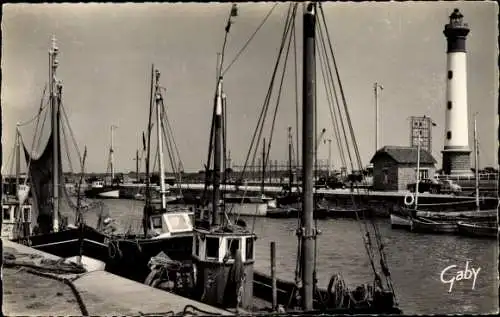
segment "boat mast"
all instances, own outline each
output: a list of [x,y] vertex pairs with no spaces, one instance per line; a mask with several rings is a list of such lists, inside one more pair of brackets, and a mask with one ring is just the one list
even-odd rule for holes
[[421,140],[420,129],[418,132],[417,157],[417,163],[416,176],[415,194],[415,209],[417,209],[418,203],[419,186],[420,176],[420,156]]
[[111,125],[111,135],[110,154],[110,160],[111,178],[111,183],[113,183],[114,179],[114,139],[114,130],[118,127],[114,125]]
[[477,126],[476,121],[477,113],[475,113],[474,116],[474,140],[475,160],[475,184],[476,208],[478,212],[480,210],[479,193],[479,174],[478,167],[479,169],[478,158],[479,154],[477,134]]
[[136,165],[136,180],[138,184],[139,182],[139,161],[140,163],[139,156],[139,150],[136,150],[136,159],[135,157]]
[[19,201],[19,207],[21,206],[21,202],[19,193],[20,179],[20,156],[21,154],[20,149],[20,145],[21,139],[20,141],[19,122],[16,127],[15,151],[16,161],[16,181],[15,186],[16,184],[15,190],[15,194]]
[[53,231],[58,233],[59,227],[59,154],[59,129],[58,116],[59,112],[57,98],[57,94],[59,87],[57,80],[56,74],[58,63],[57,57],[58,53],[58,48],[56,45],[56,40],[54,35],[52,38],[52,46],[49,51],[50,69],[49,73],[50,77],[50,97],[52,117],[51,118],[53,145],[53,171],[52,175],[53,187]]
[[288,162],[289,182],[289,187],[290,193],[292,190],[293,180],[292,161],[292,141],[293,143],[292,134],[292,128],[290,125],[288,128]]
[[217,90],[215,100],[215,119],[214,152],[214,159],[213,182],[212,213],[212,225],[216,226],[220,224],[220,219],[218,213],[218,209],[220,198],[220,180],[221,158],[221,138],[222,112],[222,76],[220,76],[218,82],[217,86]]
[[261,188],[261,192],[262,196],[264,194],[265,182],[265,177],[266,159],[266,141],[264,137],[263,142],[262,159],[262,163]]
[[161,202],[162,210],[166,209],[165,183],[165,176],[163,159],[162,134],[163,125],[162,116],[162,96],[160,92],[159,80],[160,76],[160,72],[157,70],[155,70],[155,80],[156,78],[155,87],[156,113],[157,115],[157,133],[158,135],[157,140],[159,163],[160,180],[160,184]]
[[313,294],[314,244],[315,232],[313,228],[313,183],[315,143],[314,123],[315,87],[315,73],[316,69],[315,60],[315,27],[316,19],[315,4],[309,2],[305,8],[303,19],[303,103],[302,156],[302,162],[303,166],[302,175],[303,188],[302,211],[302,242],[303,254],[302,258],[303,304],[303,310],[308,311],[313,310]]
[[154,64],[152,64],[151,69],[150,93],[149,108],[148,122],[147,131],[147,143],[146,164],[145,162],[146,168],[146,179],[145,204],[143,216],[143,225],[144,235],[147,235],[148,226],[149,208],[151,202],[150,187],[150,153],[151,131],[151,127],[153,99],[153,90],[154,68]]

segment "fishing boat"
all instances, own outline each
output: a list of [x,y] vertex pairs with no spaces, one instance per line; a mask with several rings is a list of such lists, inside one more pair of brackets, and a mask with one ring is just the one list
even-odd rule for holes
[[114,149],[113,145],[114,135],[114,131],[117,127],[115,125],[111,125],[111,141],[109,151],[108,164],[108,168],[110,171],[110,183],[106,182],[105,180],[99,179],[92,181],[90,185],[90,189],[85,190],[85,196],[88,198],[120,198],[120,187],[115,178],[114,167]]
[[499,227],[497,222],[475,223],[466,222],[462,221],[457,222],[458,227],[458,231],[459,235],[474,237],[491,238],[498,238]]
[[[82,256],[93,261],[105,261],[108,255],[108,247],[105,241],[106,237],[97,230],[99,216],[106,212],[101,204],[87,204],[85,210],[78,208],[79,200],[75,203],[70,197],[66,189],[62,166],[61,136],[65,137],[69,132],[64,133],[64,122],[61,118],[67,118],[62,102],[62,84],[57,79],[56,71],[59,64],[57,58],[59,50],[53,37],[52,47],[49,53],[49,100],[51,119],[50,132],[44,148],[36,155],[34,145],[40,142],[43,132],[38,130],[39,122],[43,114],[49,114],[43,111],[47,108],[42,97],[36,121],[35,136],[31,147],[21,138],[30,182],[33,201],[29,230],[25,230],[22,236],[15,237],[13,241],[27,245],[39,250],[62,257]],[[83,164],[81,159],[79,164]],[[73,139],[76,148],[76,143]]]
[[[253,296],[271,304],[271,311],[277,311],[279,304],[289,314],[312,314],[401,313],[396,303],[388,269],[386,265],[382,245],[378,246],[384,268],[382,275],[376,274],[375,286],[362,286],[349,290],[339,274],[333,275],[328,288],[323,290],[317,286],[315,266],[315,244],[319,231],[314,225],[313,175],[314,171],[314,135],[313,131],[315,78],[316,16],[318,8],[323,18],[323,27],[327,28],[321,4],[307,3],[304,7],[303,20],[304,60],[303,83],[304,87],[302,144],[303,148],[302,193],[301,199],[302,205],[299,228],[297,232],[298,242],[298,279],[294,281],[282,281],[277,279],[274,270],[271,276],[254,270],[256,234],[238,219],[231,220],[219,202],[224,196],[220,189],[222,150],[222,126],[224,111],[222,106],[223,84],[222,71],[219,71],[213,111],[207,171],[213,166],[211,177],[212,189],[208,215],[196,222],[192,244],[192,278],[187,284],[194,285],[189,296],[208,304],[245,313],[251,313]],[[151,285],[171,291],[176,291],[176,281],[167,281],[168,277],[175,276],[179,266],[171,259],[169,254],[160,254],[151,260],[151,272],[146,282]],[[299,4],[291,3],[289,9],[286,25],[291,26],[295,18]],[[233,5],[226,29],[226,37],[231,25],[232,17],[236,15],[236,5]],[[281,49],[292,39],[291,32],[283,35]],[[254,134],[263,128],[259,125]],[[246,174],[244,165],[242,175]],[[377,238],[377,244],[382,242]],[[222,63],[218,70],[222,70]]]
[[[301,208],[288,207],[284,206],[285,207],[279,207],[268,211],[267,217],[272,218],[295,218],[300,217],[301,212]],[[325,219],[330,218],[331,214],[330,210],[325,207],[317,206],[314,208],[313,217],[315,219]]]
[[[11,164],[15,162],[15,180],[10,177],[7,184],[2,185],[2,217],[3,223],[2,228],[1,237],[12,240],[20,236],[29,236],[32,231],[32,204],[29,198],[30,187],[27,185],[28,177],[21,177],[21,154],[20,149],[22,140],[20,134],[19,127],[16,127],[15,139]],[[4,180],[2,176],[2,184]]]
[[411,218],[411,232],[432,233],[454,233],[458,231],[458,226],[456,221],[436,221],[424,218]]
[[[167,195],[164,166],[164,155],[163,151],[165,130],[165,107],[159,81],[160,73],[152,64],[151,75],[151,82],[147,142],[143,147],[147,149],[146,166],[146,179],[145,202],[143,210],[143,233],[110,234],[109,239],[109,259],[106,264],[106,271],[143,283],[149,272],[148,262],[151,258],[162,252],[167,254],[171,258],[175,260],[182,260],[189,256],[192,248],[194,213],[188,208],[173,208],[167,205]],[[150,172],[151,138],[153,112],[157,113],[156,117],[158,160],[160,181],[159,185],[160,203],[154,203],[151,195]],[[143,138],[144,144],[147,138]]]
[[329,208],[328,211],[329,212],[328,217],[331,218],[348,218],[355,219],[359,218],[372,217],[373,213],[371,208],[352,208],[336,207],[334,208]]

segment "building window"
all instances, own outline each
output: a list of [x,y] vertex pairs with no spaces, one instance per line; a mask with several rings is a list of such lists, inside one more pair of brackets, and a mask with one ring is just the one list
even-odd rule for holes
[[389,181],[388,180],[388,170],[389,169],[385,168],[383,170],[383,183],[387,185]]
[[428,179],[429,177],[429,173],[427,169],[420,169],[419,172],[419,178],[420,180],[424,179]]
[[447,107],[450,111],[452,107],[452,102],[450,101],[448,101],[447,103]]
[[451,131],[448,131],[447,134],[447,139],[450,140],[452,136]]
[[451,80],[453,76],[453,73],[450,69],[448,72],[448,79]]

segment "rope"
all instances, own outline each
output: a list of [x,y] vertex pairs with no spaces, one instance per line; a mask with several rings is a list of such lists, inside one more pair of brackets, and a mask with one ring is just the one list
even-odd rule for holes
[[49,104],[48,99],[45,105],[43,105],[43,99],[44,99],[47,86],[47,84],[45,84],[44,87],[42,94],[41,103],[40,102],[39,112],[31,119],[27,121],[23,122],[17,124],[19,127],[28,125],[29,124],[36,120],[40,120],[39,119],[41,113]]
[[261,28],[265,23],[277,5],[277,2],[270,10],[254,32],[236,55],[234,59],[233,59],[222,73],[223,77],[230,68],[237,60],[250,43]]
[[[44,266],[33,263],[16,261],[16,257],[28,256],[30,258],[41,258],[41,256],[32,254],[25,254],[21,253],[16,255],[9,252],[4,252],[4,265],[7,267],[21,267],[19,271],[23,270],[31,274],[63,282],[70,287],[77,301],[80,310],[83,316],[90,316],[81,295],[76,288],[71,279],[54,274],[79,274],[87,272],[82,267],[76,264],[71,264],[64,263],[64,259],[62,259],[55,261],[46,259],[42,259],[42,262],[52,262],[52,266]],[[67,267],[62,266],[63,264],[67,264]],[[49,271],[47,272],[43,272],[41,270]],[[48,272],[52,272],[52,274],[48,273]]]
[[80,310],[82,314],[82,316],[90,316],[90,315],[85,304],[81,295],[72,281],[66,278],[46,273],[41,272],[31,269],[25,269],[25,271],[38,276],[48,278],[62,282],[69,286],[73,293],[77,301]]
[[[61,107],[64,118],[66,120],[66,124],[70,133],[70,135],[73,141],[73,143],[77,152],[79,162],[82,162],[82,156],[78,147],[76,143],[76,139],[74,135],[73,131],[70,125],[69,126],[69,121],[63,104],[62,101],[60,107]],[[69,148],[68,151],[69,153]]]

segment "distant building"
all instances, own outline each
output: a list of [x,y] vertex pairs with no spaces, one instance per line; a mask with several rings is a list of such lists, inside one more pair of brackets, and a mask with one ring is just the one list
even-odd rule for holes
[[432,127],[436,126],[436,123],[433,122],[431,118],[424,115],[424,116],[420,117],[414,116],[410,117],[410,142],[409,147],[416,147],[420,141],[421,148],[427,151],[432,152]]
[[[385,146],[378,150],[370,161],[373,165],[373,190],[406,190],[408,184],[416,181],[417,157],[417,147],[393,146]],[[436,161],[428,151],[421,149],[420,156],[420,179],[434,177]]]

